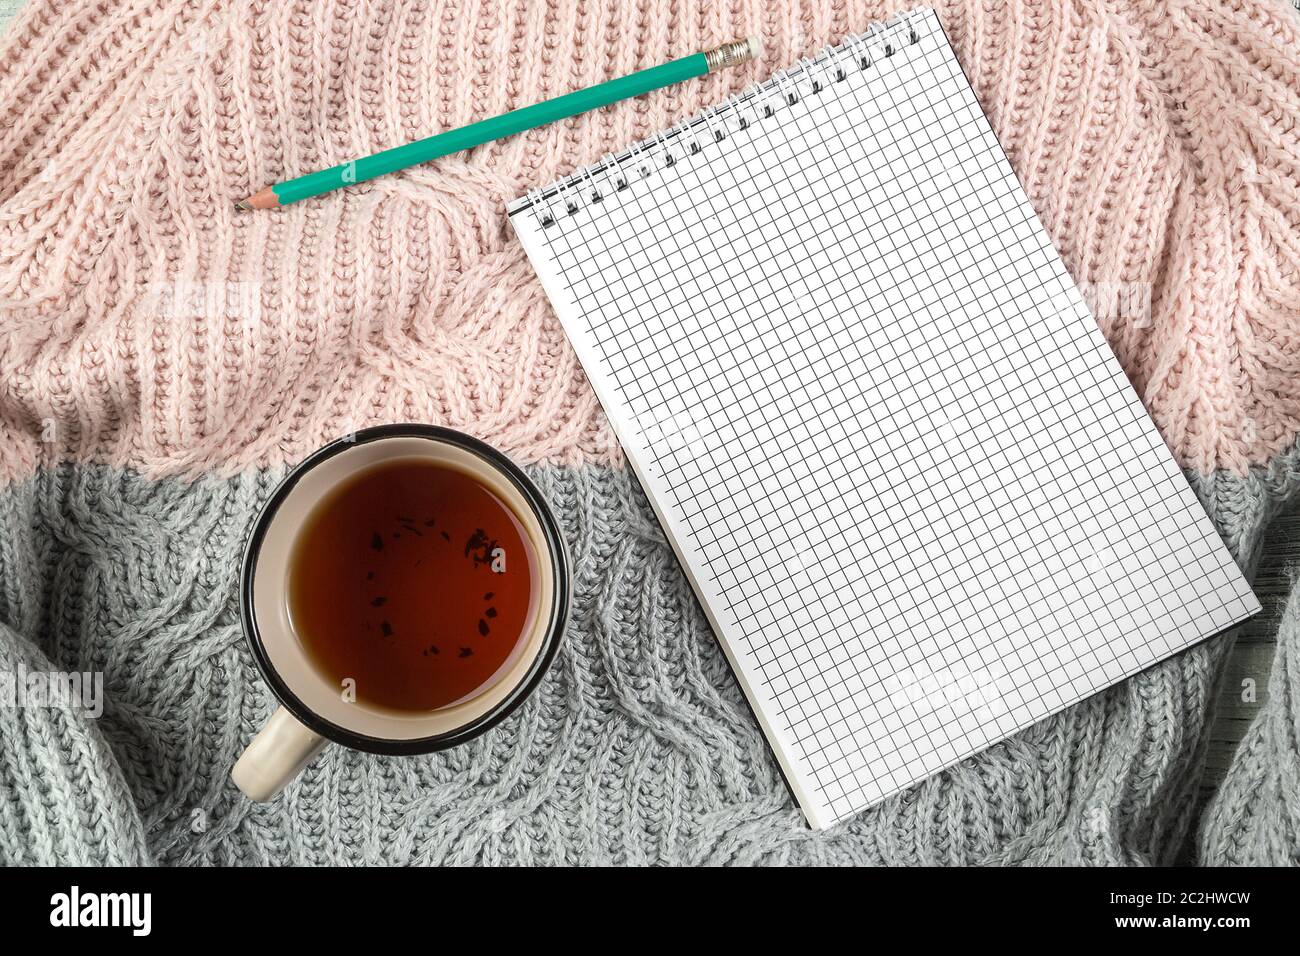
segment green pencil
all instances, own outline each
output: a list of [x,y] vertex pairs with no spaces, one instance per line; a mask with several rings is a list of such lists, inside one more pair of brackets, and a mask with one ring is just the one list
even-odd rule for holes
[[679,59],[465,126],[267,187],[236,203],[238,209],[261,209],[279,207],[438,158],[695,77],[757,58],[760,48],[758,38],[749,38]]

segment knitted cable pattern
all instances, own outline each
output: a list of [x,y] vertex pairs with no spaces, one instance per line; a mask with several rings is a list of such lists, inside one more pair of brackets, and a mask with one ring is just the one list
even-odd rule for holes
[[[653,131],[897,9],[898,3],[660,0],[418,4],[362,0],[232,3],[219,0],[144,0],[126,4],[32,2],[6,32],[0,57],[0,303],[7,335],[0,356],[0,416],[11,450],[0,464],[10,479],[63,460],[103,461],[154,475],[223,473],[290,462],[348,428],[400,418],[463,426],[531,461],[621,460],[588,387],[501,212],[506,200]],[[1028,193],[1143,398],[1184,466],[1242,472],[1288,446],[1300,427],[1300,211],[1300,32],[1288,9],[1249,0],[983,3],[941,2],[940,17]],[[755,32],[765,37],[764,58],[748,71],[727,71],[267,215],[236,215],[231,202],[263,185]]]
[[229,781],[230,766],[276,704],[245,648],[236,610],[238,559],[248,527],[281,473],[250,470],[228,479],[153,479],[106,466],[64,465],[13,487],[0,498],[0,642],[4,667],[103,673],[104,713],[92,720],[73,709],[24,708],[0,727],[0,863],[143,862],[178,864],[504,863],[833,864],[1166,864],[1176,857],[1189,828],[1204,721],[1223,642],[1205,644],[1037,725],[833,829],[816,833],[805,826],[651,511],[628,471],[532,466],[530,473],[556,510],[574,559],[574,613],[561,654],[536,694],[504,723],[461,748],[424,757],[384,758],[330,746],[275,803],[253,805]]
[[[1213,640],[1046,721],[823,835],[805,829],[568,346],[504,219],[504,203],[910,4],[752,0],[481,2],[141,0],[120,4],[34,0],[0,40],[0,675],[55,668],[104,674],[104,717],[31,707],[0,726],[0,862],[619,862],[1160,863],[1174,860],[1190,828],[1207,716],[1226,644]],[[939,2],[939,15],[1012,163],[1113,346],[1241,565],[1250,570],[1269,516],[1294,494],[1290,484],[1260,481],[1300,432],[1300,109],[1300,33],[1290,11],[1244,0],[984,3]],[[245,529],[284,466],[344,431],[407,418],[461,427],[528,463],[560,515],[575,555],[577,606],[564,652],[538,694],[510,720],[463,749],[397,761],[330,748],[277,803],[253,807],[228,782],[229,766],[273,704],[238,635],[234,582]],[[273,213],[236,216],[230,203],[259,186],[755,32],[767,51],[752,73],[723,73]],[[1295,833],[1267,787],[1251,813],[1258,839],[1212,823],[1201,844],[1274,859]],[[1294,736],[1277,729],[1234,768],[1247,782],[1294,755]]]

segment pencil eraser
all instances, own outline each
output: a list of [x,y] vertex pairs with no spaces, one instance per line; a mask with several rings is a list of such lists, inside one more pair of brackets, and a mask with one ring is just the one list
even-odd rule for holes
[[750,59],[757,60],[760,56],[762,52],[762,43],[760,38],[755,35],[747,38],[747,41]]

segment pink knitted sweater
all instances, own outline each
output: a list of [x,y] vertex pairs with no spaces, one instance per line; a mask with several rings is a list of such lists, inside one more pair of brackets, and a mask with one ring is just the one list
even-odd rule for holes
[[[133,466],[149,475],[219,473],[294,460],[335,435],[372,422],[409,418],[467,427],[525,460],[618,462],[620,453],[503,216],[506,200],[659,128],[899,7],[899,3],[555,0],[530,4],[452,3],[459,11],[375,0],[243,3],[154,0],[126,3],[35,3],[6,36],[0,66],[0,309],[6,335],[0,357],[1,474],[12,481],[60,459]],[[1012,162],[1075,278],[1090,291],[1100,323],[1180,461],[1197,469],[1241,471],[1289,445],[1300,428],[1300,34],[1280,3],[1135,1],[940,4],[940,16]],[[264,215],[236,215],[231,202],[263,184],[416,138],[753,32],[768,38],[762,62],[541,129],[333,196]]]

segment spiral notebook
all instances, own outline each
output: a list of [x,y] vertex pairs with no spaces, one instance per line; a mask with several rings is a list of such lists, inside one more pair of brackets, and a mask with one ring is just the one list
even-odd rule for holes
[[869,30],[601,163],[511,203],[510,218],[810,824],[827,827],[1249,616],[1260,608],[1130,385],[1013,174],[933,11],[919,9]]

